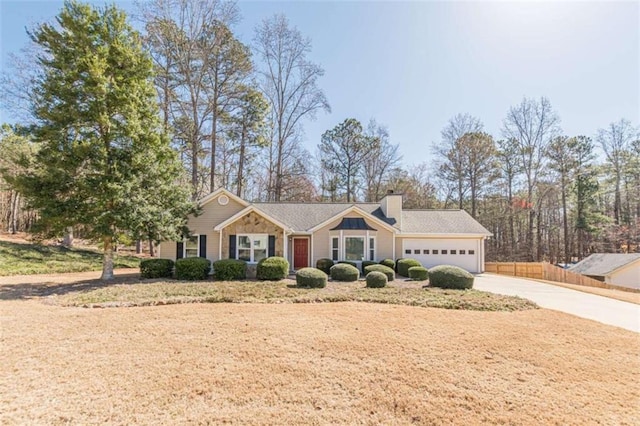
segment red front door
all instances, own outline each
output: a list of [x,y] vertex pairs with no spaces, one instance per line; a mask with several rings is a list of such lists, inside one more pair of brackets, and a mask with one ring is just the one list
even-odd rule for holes
[[298,269],[308,267],[308,244],[309,240],[305,238],[294,238],[294,269]]

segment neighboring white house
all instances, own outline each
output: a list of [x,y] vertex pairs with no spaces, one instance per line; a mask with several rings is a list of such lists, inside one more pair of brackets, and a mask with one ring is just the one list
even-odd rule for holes
[[640,253],[628,254],[606,253],[597,253],[589,256],[570,268],[569,270],[604,282],[608,284],[638,289],[640,289]]

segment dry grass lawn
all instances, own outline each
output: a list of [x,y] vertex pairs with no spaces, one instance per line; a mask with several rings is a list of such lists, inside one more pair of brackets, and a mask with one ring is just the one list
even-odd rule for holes
[[360,303],[303,304],[189,304],[131,308],[89,309],[48,305],[36,298],[0,301],[0,424],[224,424],[482,424],[640,424],[640,344],[638,334],[544,309],[509,312],[460,311],[404,306]]

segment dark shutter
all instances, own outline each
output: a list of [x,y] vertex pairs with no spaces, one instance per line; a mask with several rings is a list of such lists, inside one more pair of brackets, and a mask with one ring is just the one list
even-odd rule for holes
[[229,235],[229,259],[235,259],[236,257],[236,235]]
[[200,235],[199,238],[199,257],[204,258],[208,257],[207,256],[206,248],[207,244],[207,236],[205,235]]
[[184,258],[183,257],[183,242],[181,241],[176,243],[176,259]]
[[271,235],[269,235],[268,240],[268,257],[276,256],[275,255],[275,236]]

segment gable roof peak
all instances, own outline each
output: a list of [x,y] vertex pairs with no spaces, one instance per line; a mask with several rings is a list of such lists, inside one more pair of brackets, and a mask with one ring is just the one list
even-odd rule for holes
[[229,198],[237,202],[245,207],[251,204],[249,202],[234,194],[230,191],[223,187],[220,187],[199,200],[197,202],[199,206],[203,206],[215,199],[219,196],[224,194]]

